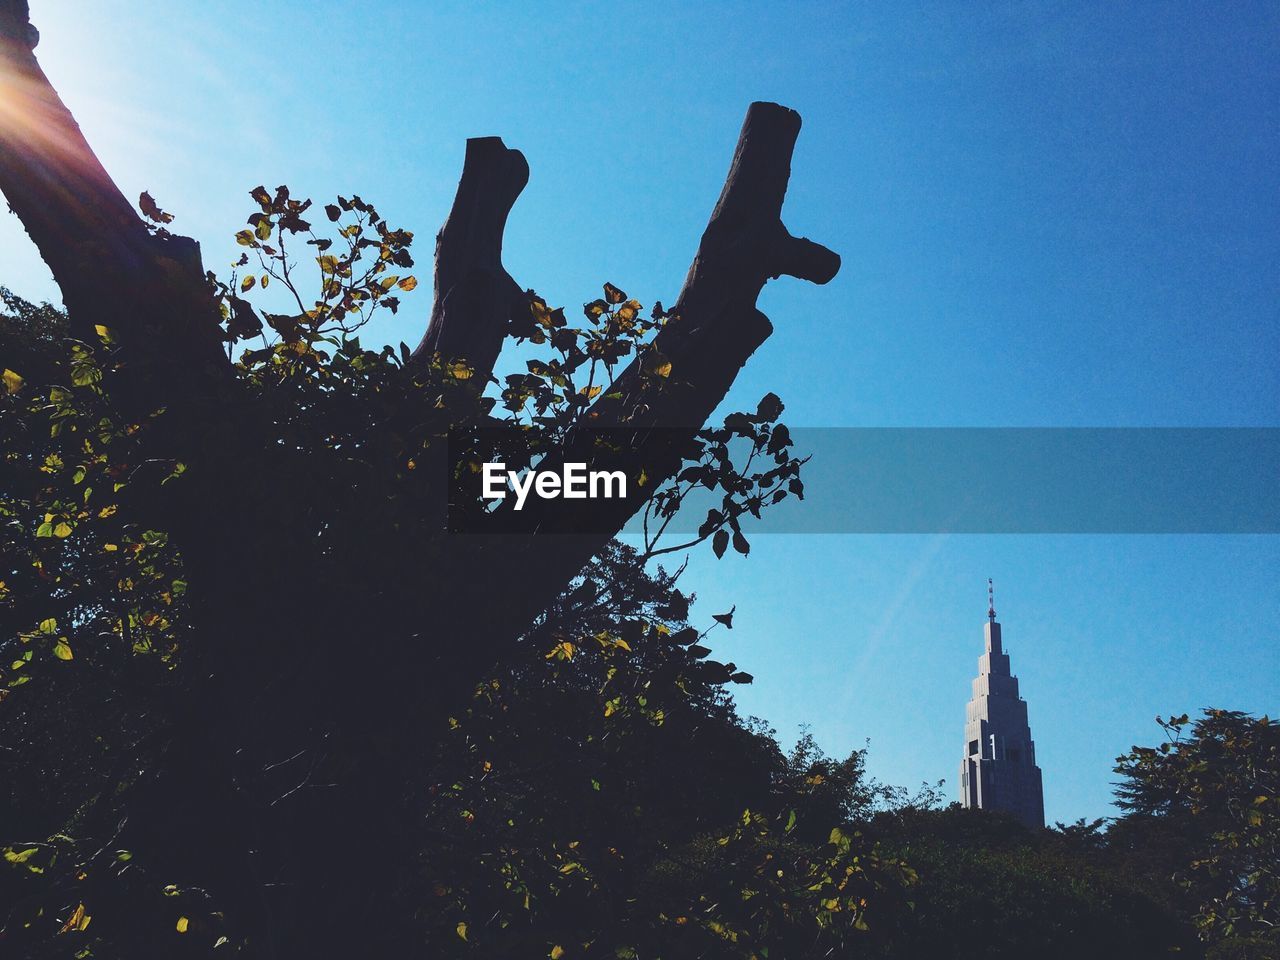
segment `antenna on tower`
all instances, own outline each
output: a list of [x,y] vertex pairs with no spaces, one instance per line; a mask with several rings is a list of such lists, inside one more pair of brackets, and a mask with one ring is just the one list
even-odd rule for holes
[[988,589],[989,603],[988,616],[990,621],[994,624],[996,617],[996,612],[994,606],[994,597],[993,582],[990,577],[988,580]]

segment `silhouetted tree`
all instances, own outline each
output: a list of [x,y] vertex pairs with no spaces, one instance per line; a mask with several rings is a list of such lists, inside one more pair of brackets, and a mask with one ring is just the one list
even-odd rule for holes
[[[6,342],[4,570],[6,761],[21,773],[9,820],[27,836],[71,838],[7,848],[10,860],[44,885],[23,894],[5,929],[79,932],[121,937],[133,922],[84,905],[76,884],[122,881],[96,895],[135,903],[131,877],[176,884],[154,914],[166,922],[131,935],[157,951],[202,950],[220,939],[261,956],[364,955],[422,942],[422,910],[398,897],[421,873],[421,831],[457,828],[428,815],[426,769],[481,685],[525,658],[553,623],[581,625],[594,596],[575,592],[628,518],[646,508],[660,532],[694,485],[721,497],[691,542],[748,551],[739,520],[802,488],[777,396],[709,431],[701,428],[772,327],[754,304],[766,280],[784,274],[826,283],[840,267],[836,254],[787,232],[780,217],[800,116],[774,103],[749,108],[727,178],[675,305],[648,311],[610,283],[577,327],[508,275],[500,258],[504,221],[529,176],[524,158],[494,138],[469,141],[456,200],[435,245],[435,301],[419,347],[368,351],[355,334],[375,309],[394,309],[415,285],[411,232],[393,227],[362,197],[340,197],[321,212],[285,189],[256,188],[236,275],[222,283],[204,270],[197,244],[170,231],[172,218],[143,193],[139,214],[116,188],[39,66],[26,0],[0,1],[0,188],[54,274],[67,314],[10,302]],[[548,469],[577,461],[628,475],[627,496],[491,511],[449,495],[484,450],[483,427],[514,426],[533,439],[526,456]],[[493,380],[498,352],[515,341],[545,351],[524,374]],[[736,679],[733,667],[705,662],[705,647],[680,641],[709,685]],[[272,282],[292,306],[275,313],[249,299]],[[650,698],[633,689],[610,700],[610,720]],[[749,814],[723,846],[733,851],[764,824]],[[628,618],[612,599],[602,612],[626,645]],[[562,626],[561,655],[588,642]],[[729,446],[746,443],[748,464],[735,467]],[[664,550],[650,539],[636,565]],[[471,533],[448,533],[460,515]],[[830,842],[836,861],[851,848]]]

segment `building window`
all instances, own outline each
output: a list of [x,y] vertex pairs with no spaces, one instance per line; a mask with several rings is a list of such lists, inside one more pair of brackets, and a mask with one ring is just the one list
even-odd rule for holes
[[969,742],[968,749],[968,754],[971,756],[975,755],[979,753],[979,740],[974,740]]

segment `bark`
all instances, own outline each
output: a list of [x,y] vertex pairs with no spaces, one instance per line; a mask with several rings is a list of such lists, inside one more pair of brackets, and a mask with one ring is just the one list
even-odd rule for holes
[[185,401],[205,385],[224,381],[228,365],[219,345],[216,310],[203,274],[198,244],[186,237],[152,234],[97,159],[67,108],[49,82],[33,53],[39,35],[29,21],[27,0],[0,0],[0,188],[35,244],[61,290],[75,336],[96,344],[95,325],[107,326],[131,349],[133,389],[151,405]]
[[528,316],[529,306],[526,294],[503,267],[501,256],[503,233],[509,212],[529,179],[529,167],[521,152],[506,148],[500,137],[472,138],[467,143],[463,172],[451,211],[437,238],[435,262],[435,297],[429,326],[413,357],[419,362],[439,356],[443,361],[464,360],[474,369],[478,384],[487,382],[512,320]]
[[[506,513],[500,520],[502,532],[523,534],[519,549],[537,559],[521,566],[526,572],[520,596],[511,596],[501,613],[505,621],[497,634],[519,632],[680,467],[683,442],[702,426],[727,393],[743,365],[772,332],[771,322],[755,305],[766,280],[785,274],[826,284],[839,271],[840,256],[819,244],[790,235],[780,216],[790,172],[790,161],[801,123],[798,113],[778,104],[757,102],[748,109],[726,181],[669,320],[654,342],[656,350],[671,363],[670,375],[662,378],[647,372],[644,357],[637,357],[594,404],[583,421],[590,425],[569,441],[564,451],[539,466],[553,471],[565,462],[586,462],[591,469],[623,470],[629,478],[625,499],[530,500],[520,514]],[[603,448],[596,442],[598,428],[620,428],[621,449]],[[516,541],[505,539],[504,551]]]

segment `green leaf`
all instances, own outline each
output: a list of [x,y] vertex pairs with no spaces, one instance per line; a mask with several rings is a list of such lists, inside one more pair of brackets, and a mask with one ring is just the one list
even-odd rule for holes
[[69,661],[73,659],[73,653],[65,638],[60,638],[55,644],[53,648],[54,655],[59,659],[65,661]]

